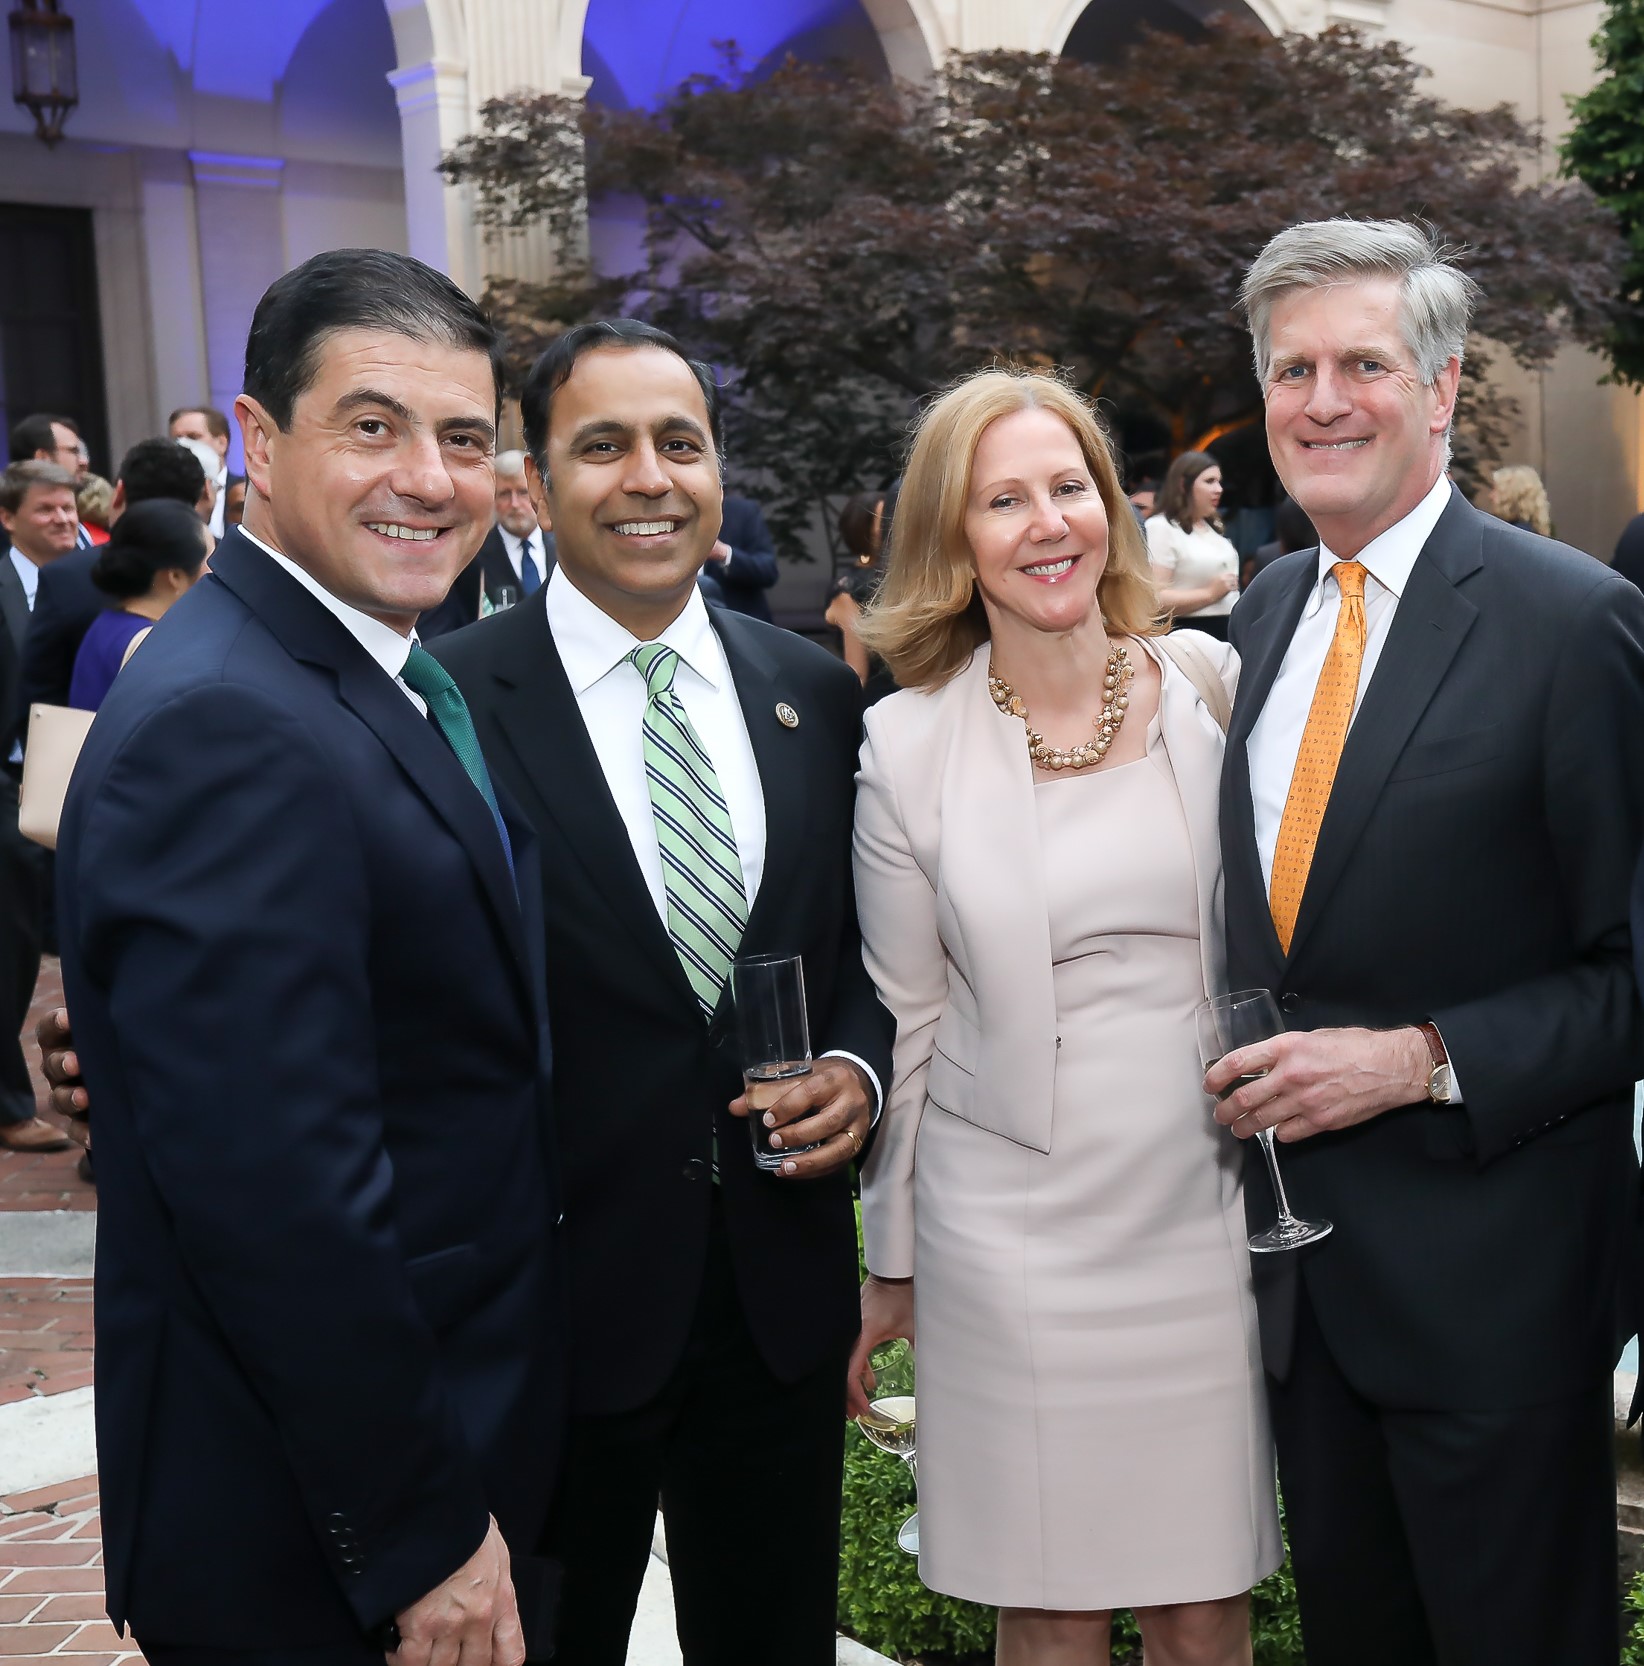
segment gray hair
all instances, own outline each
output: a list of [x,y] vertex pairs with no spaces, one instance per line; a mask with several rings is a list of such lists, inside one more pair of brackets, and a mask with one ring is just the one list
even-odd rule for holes
[[1344,217],[1293,225],[1272,238],[1253,262],[1242,283],[1239,299],[1251,329],[1256,374],[1265,388],[1271,371],[1270,321],[1273,304],[1286,293],[1377,277],[1389,277],[1400,281],[1402,331],[1423,381],[1431,386],[1451,358],[1461,360],[1479,290],[1477,284],[1454,264],[1456,251],[1425,226],[1403,221],[1362,221]]
[[498,477],[522,475],[524,471],[525,453],[517,448],[496,453],[494,464],[495,473]]

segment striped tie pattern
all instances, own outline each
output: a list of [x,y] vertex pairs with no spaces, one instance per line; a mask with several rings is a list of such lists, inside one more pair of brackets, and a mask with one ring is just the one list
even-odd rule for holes
[[648,694],[642,726],[643,756],[662,866],[668,932],[705,1017],[714,1013],[747,922],[747,900],[731,819],[711,761],[673,688],[680,657],[671,647],[655,642],[639,645],[628,657],[646,682]]
[[1270,909],[1280,944],[1288,955],[1319,832],[1355,706],[1367,635],[1364,593],[1367,570],[1360,562],[1344,561],[1332,568],[1340,590],[1338,617],[1333,638],[1315,689],[1279,828],[1270,881]]

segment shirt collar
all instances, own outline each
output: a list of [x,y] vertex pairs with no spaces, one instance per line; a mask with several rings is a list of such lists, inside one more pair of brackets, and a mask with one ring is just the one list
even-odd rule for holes
[[[1397,599],[1407,585],[1416,560],[1448,504],[1453,487],[1443,472],[1422,500],[1400,520],[1373,539],[1354,559],[1365,567],[1370,576]],[[1308,611],[1314,611],[1322,602],[1326,580],[1339,559],[1321,542],[1318,554],[1318,574]]]
[[40,568],[31,560],[14,547],[7,552],[22,585],[28,605],[32,610],[38,587]]
[[337,598],[302,567],[241,526],[241,535],[266,554],[333,613],[390,677],[397,679],[401,676],[416,640],[415,631],[409,638]]
[[[623,662],[641,641],[592,602],[567,578],[563,565],[558,565],[548,580],[546,602],[548,623],[573,692],[579,697]],[[718,689],[725,670],[724,656],[700,592],[694,584],[681,612],[656,639],[674,649],[686,666],[712,688]]]

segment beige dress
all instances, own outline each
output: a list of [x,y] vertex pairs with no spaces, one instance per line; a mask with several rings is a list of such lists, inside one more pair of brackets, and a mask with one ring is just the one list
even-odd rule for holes
[[1242,1592],[1278,1565],[1281,1550],[1238,1180],[1242,1152],[1215,1124],[1201,1086],[1193,1013],[1205,994],[1193,846],[1157,720],[1142,760],[1034,786],[1041,863],[1048,906],[1057,1035],[1051,1148],[1045,1152],[933,1109],[918,1126],[915,1196],[921,1577],[940,1591],[995,1605],[1081,1611],[1213,1599]]

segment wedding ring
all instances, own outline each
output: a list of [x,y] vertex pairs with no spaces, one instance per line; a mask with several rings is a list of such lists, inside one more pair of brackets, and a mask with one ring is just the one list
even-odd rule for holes
[[847,1127],[844,1131],[853,1144],[853,1156],[859,1155],[861,1150],[861,1143],[853,1129]]

